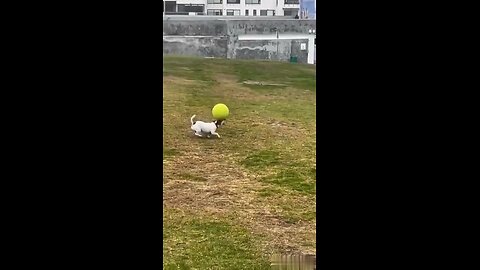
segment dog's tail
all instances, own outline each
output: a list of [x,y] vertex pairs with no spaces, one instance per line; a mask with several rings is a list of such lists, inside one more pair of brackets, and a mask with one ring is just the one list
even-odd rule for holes
[[190,120],[191,120],[191,124],[193,125],[196,123],[192,120],[197,116],[195,115],[193,115]]

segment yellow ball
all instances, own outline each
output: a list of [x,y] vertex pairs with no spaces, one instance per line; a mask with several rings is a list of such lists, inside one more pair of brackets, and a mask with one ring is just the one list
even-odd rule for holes
[[217,104],[213,107],[212,112],[213,118],[217,120],[224,120],[228,117],[229,113],[229,111],[228,107],[224,104],[218,103],[220,104]]

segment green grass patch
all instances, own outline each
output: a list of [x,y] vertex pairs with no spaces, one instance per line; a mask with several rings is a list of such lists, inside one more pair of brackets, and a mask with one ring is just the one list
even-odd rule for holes
[[[315,91],[316,87],[316,83],[315,66],[298,64],[294,65],[283,62],[261,61],[235,60],[237,61],[222,59],[207,59],[196,57],[172,56],[164,57],[163,70],[163,76],[171,75],[206,82],[212,82],[212,75],[220,73],[237,75],[239,83],[246,81],[256,81],[268,83],[276,83],[285,84],[299,89]],[[263,85],[245,84],[245,86],[254,89],[274,89],[283,88],[286,86],[273,86]]]
[[202,116],[205,117],[211,117],[211,107],[213,108],[214,105],[222,100],[222,98],[220,95],[216,95],[211,92],[209,88],[211,86],[202,85],[204,86],[198,86],[190,87],[187,91],[187,98],[185,101],[185,105],[189,107],[209,108],[209,114]]
[[176,56],[171,57],[164,57],[163,68],[163,76],[173,76],[180,77],[201,82],[213,82],[208,66],[205,65],[205,59],[201,58],[190,57]]
[[273,103],[269,104],[267,108],[266,113],[272,116],[282,119],[286,121],[291,121],[299,123],[312,123],[316,118],[316,114],[315,107],[309,102],[292,100],[288,104],[280,103]]
[[169,149],[164,147],[163,150],[163,159],[177,155],[179,153],[178,150],[174,149]]
[[264,168],[262,167],[272,166],[280,164],[281,158],[280,160],[279,153],[275,151],[265,150],[263,150],[256,153],[250,155],[245,158],[241,163],[245,166],[251,168]]
[[[239,78],[239,83],[247,80],[254,81],[274,83],[284,83],[293,87],[300,89],[315,91],[316,87],[315,67],[307,65],[293,65],[289,63],[277,62],[253,61],[236,61],[233,65],[236,73]],[[246,85],[251,88],[254,89],[259,86],[253,85]],[[308,70],[312,70],[314,72],[308,72]]]
[[276,196],[280,193],[282,193],[282,190],[278,189],[275,189],[270,187],[266,187],[258,191],[258,195],[261,197],[269,197]]
[[300,192],[310,194],[315,194],[315,181],[313,171],[312,169],[293,168],[289,168],[281,171],[273,175],[269,176],[263,178],[263,181],[270,184],[274,184],[283,187]]
[[248,86],[250,89],[258,91],[260,93],[277,93],[281,91],[288,86],[286,85],[265,85],[247,84],[243,84],[244,86]]
[[191,219],[187,221],[180,221],[168,220],[164,226],[164,246],[166,242],[171,248],[164,251],[164,257],[163,269],[227,269],[238,270],[242,269],[246,270],[255,269],[263,270],[270,269],[270,264],[268,259],[255,250],[252,236],[244,229],[222,221],[207,221],[199,219]]
[[[282,219],[288,223],[294,224],[300,221],[314,221],[316,218],[316,213],[315,208],[311,207],[308,207],[304,209],[300,208],[296,205],[292,203],[293,204],[287,204],[281,205],[281,207],[283,211]],[[312,204],[314,203],[313,201]]]

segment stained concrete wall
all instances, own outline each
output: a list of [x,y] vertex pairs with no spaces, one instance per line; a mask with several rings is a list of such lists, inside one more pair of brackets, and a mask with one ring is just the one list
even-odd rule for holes
[[262,35],[270,35],[278,33],[299,33],[308,34],[309,29],[316,29],[316,20],[274,19],[235,19],[203,17],[184,19],[171,17],[163,20],[163,53],[168,54],[189,55],[207,57],[218,57],[234,59],[256,59],[286,61],[290,60],[290,56],[297,56],[298,62],[303,63],[307,63],[307,51],[300,51],[300,42],[305,43],[309,41],[293,40],[238,40],[239,35],[251,34]]
[[308,39],[300,40],[294,40],[285,39],[281,40],[240,40],[236,42],[233,51],[233,59],[261,59],[279,61],[289,61],[291,56],[297,57],[297,61],[301,63],[307,63],[308,50],[301,50],[301,43],[307,43]]
[[217,20],[182,20],[171,19],[167,20],[163,20],[163,35],[166,36],[172,35],[187,36],[226,36],[227,32],[227,25],[225,21]]
[[279,20],[262,20],[226,20],[228,34],[234,36],[240,34],[259,34],[276,33],[276,29],[281,33],[306,33],[307,35],[309,29],[316,29],[316,20],[297,20],[293,19]]
[[308,41],[308,39],[304,39],[306,40],[292,40],[291,51],[291,55],[296,56],[299,63],[307,63],[308,53],[308,51],[304,50],[302,52],[301,47],[301,43],[302,43],[306,44]]
[[226,37],[194,37],[172,36],[168,37],[163,37],[163,54],[186,55],[208,57],[227,58],[227,45],[228,41]]
[[242,40],[236,42],[233,51],[231,58],[238,59],[260,59],[277,60],[282,61],[289,59],[290,55],[290,51],[291,43],[289,40],[281,40],[277,41],[269,40]]

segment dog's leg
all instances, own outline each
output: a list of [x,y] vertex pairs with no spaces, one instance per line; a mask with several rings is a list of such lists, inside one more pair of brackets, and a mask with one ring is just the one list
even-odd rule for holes
[[197,127],[199,126],[192,125],[191,129],[195,131],[194,133],[196,136],[203,137],[201,134],[201,128]]
[[216,135],[219,139],[220,137],[220,135],[219,134],[215,132],[211,132],[212,135]]

